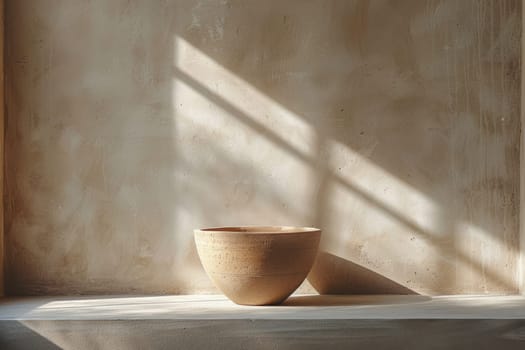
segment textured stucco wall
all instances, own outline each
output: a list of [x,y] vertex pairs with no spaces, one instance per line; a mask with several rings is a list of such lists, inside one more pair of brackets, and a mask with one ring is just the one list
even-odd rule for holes
[[[525,71],[521,68],[521,98],[520,109],[521,121],[520,128],[521,132],[520,141],[520,201],[519,224],[519,250],[520,254],[519,258],[518,275],[519,291],[521,295],[525,294],[525,212],[522,203],[525,203],[525,133],[523,133],[523,126],[525,122],[525,108],[523,108],[523,103],[525,103]],[[521,56],[522,62],[525,55],[525,6],[521,6]]]
[[204,1],[8,0],[7,9],[8,124],[6,150],[8,172],[6,210],[7,280],[10,293],[135,292],[209,292],[213,290],[198,261],[192,239],[192,227],[246,224],[283,224],[320,226],[324,231],[323,248],[334,256],[341,279],[346,278],[344,264],[356,264],[420,293],[500,293],[517,291],[519,168],[521,1]]
[[[4,190],[4,124],[4,105],[5,107],[4,98],[4,1],[0,0],[0,161],[0,198],[3,198]],[[4,248],[4,214],[3,199],[0,203],[0,296],[4,295]]]

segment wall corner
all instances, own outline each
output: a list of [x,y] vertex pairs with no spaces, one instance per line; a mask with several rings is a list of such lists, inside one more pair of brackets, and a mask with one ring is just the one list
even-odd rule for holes
[[518,277],[518,290],[519,294],[525,294],[525,280],[524,275],[525,265],[525,209],[523,205],[525,202],[525,144],[523,128],[525,124],[525,110],[524,106],[525,98],[525,71],[523,68],[523,62],[525,55],[525,7],[522,3],[521,14],[521,49],[520,70],[521,74],[520,101],[520,163],[520,183],[519,212],[519,234],[518,267],[517,271]]
[[4,216],[4,170],[4,142],[5,138],[4,136],[5,114],[5,94],[4,63],[5,63],[4,56],[5,34],[5,19],[4,15],[5,11],[5,0],[0,0],[0,107],[0,158],[0,197],[2,200],[0,203],[0,296],[5,295],[5,261]]

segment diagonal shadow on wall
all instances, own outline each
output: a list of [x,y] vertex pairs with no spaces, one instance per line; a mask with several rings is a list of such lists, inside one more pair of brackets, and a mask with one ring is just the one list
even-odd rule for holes
[[[318,139],[317,155],[307,155],[297,150],[276,133],[259,123],[257,113],[250,116],[222,99],[220,90],[211,91],[183,71],[175,70],[175,79],[180,79],[253,130],[318,170],[317,202],[313,222],[329,232],[340,228],[329,223],[335,218],[329,213],[334,187],[340,186],[385,215],[399,222],[406,236],[398,239],[405,240],[414,235],[436,248],[436,261],[431,270],[436,275],[429,289],[452,292],[463,283],[457,267],[483,281],[464,287],[463,291],[516,290],[515,277],[517,237],[517,213],[518,155],[517,144],[519,116],[517,107],[518,81],[511,73],[518,68],[517,42],[503,37],[502,31],[519,32],[519,2],[507,1],[497,4],[485,2],[413,2],[379,4],[365,1],[352,2],[312,3],[300,7],[301,16],[295,14],[299,6],[292,2],[278,7],[275,3],[256,4],[252,3],[196,6],[190,1],[180,7],[201,20],[201,24],[180,21],[176,32],[197,49],[277,103],[286,107],[314,128]],[[421,227],[419,220],[408,215],[403,208],[378,199],[378,191],[367,191],[351,182],[352,177],[329,164],[331,142],[342,144],[358,153],[374,147],[365,156],[391,176],[431,199],[437,205],[431,229]],[[358,236],[367,236],[364,226],[351,231]],[[248,25],[241,15],[257,14]],[[500,100],[489,100],[488,96],[499,96]],[[476,233],[469,232],[468,226],[474,227]]]
[[[379,273],[408,288],[429,293],[514,292],[516,272],[519,114],[518,110],[520,1],[328,1],[203,2],[190,0],[157,2],[58,2],[56,7],[25,1],[7,1],[7,49],[8,81],[6,155],[7,165],[6,232],[8,288],[12,294],[138,292],[167,293],[211,291],[193,250],[191,228],[207,225],[274,223],[319,225],[325,230],[325,248],[335,255]],[[198,64],[195,70],[181,70],[179,63],[195,64],[201,54],[240,80],[222,81],[199,71],[211,67]],[[255,93],[265,97],[252,112],[244,108]],[[183,40],[197,50],[193,54],[180,51],[176,40]],[[227,90],[239,92],[232,101]]]

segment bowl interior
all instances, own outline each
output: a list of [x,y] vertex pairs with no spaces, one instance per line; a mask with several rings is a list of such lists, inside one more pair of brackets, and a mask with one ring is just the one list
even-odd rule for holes
[[195,231],[214,232],[221,232],[242,233],[265,234],[274,234],[291,233],[295,233],[310,232],[319,231],[319,229],[310,227],[279,226],[239,226],[235,227],[225,227],[205,228]]

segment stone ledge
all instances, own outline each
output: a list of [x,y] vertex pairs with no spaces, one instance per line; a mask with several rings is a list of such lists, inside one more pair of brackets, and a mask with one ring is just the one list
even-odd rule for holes
[[492,348],[525,349],[525,296],[445,296],[441,297],[407,296],[293,296],[284,305],[265,307],[237,306],[221,296],[212,295],[190,296],[117,296],[5,298],[0,301],[0,349],[165,349],[180,348],[269,349],[348,348],[352,346],[361,348],[440,349],[487,349]]

